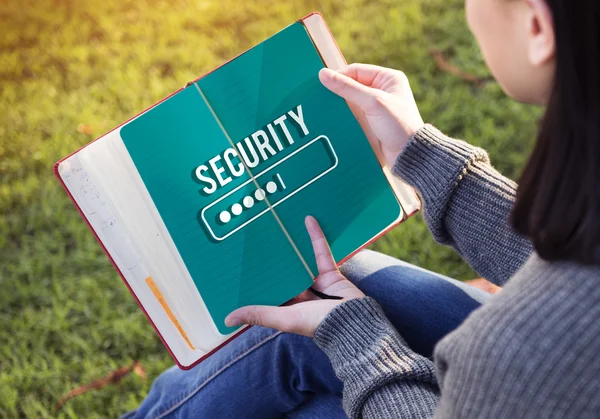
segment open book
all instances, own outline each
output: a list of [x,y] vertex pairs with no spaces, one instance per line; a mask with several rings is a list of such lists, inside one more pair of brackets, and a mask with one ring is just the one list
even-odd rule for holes
[[322,67],[340,68],[346,63],[322,17],[314,13],[297,22],[215,70],[190,83],[167,98],[54,165],[55,172],[180,368],[190,368],[243,331],[245,327],[228,328],[224,323],[225,316],[238,307],[253,304],[281,305],[311,286],[317,271],[309,237],[302,222],[307,214],[314,216],[323,228],[335,258],[339,263],[418,210],[420,204],[413,190],[390,173],[380,156],[376,140],[362,121],[364,116],[321,85],[317,74]]

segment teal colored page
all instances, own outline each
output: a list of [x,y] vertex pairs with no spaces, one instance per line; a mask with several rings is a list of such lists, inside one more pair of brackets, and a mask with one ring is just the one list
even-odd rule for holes
[[[249,169],[265,191],[270,181],[278,187],[274,192],[266,194],[275,211],[313,272],[317,272],[311,244],[304,226],[305,215],[312,215],[319,221],[331,246],[335,259],[339,261],[371,239],[400,217],[402,210],[383,173],[366,137],[345,101],[322,86],[318,78],[318,72],[324,65],[305,28],[301,23],[295,23],[229,63],[199,80],[198,85],[233,141],[246,151],[250,163],[255,163],[245,139],[257,148],[253,133],[261,145],[268,141],[271,149],[263,148],[266,159],[257,152],[259,163]],[[288,112],[298,115],[298,105],[302,110],[304,127],[294,121]],[[234,195],[226,198],[230,203],[244,198]],[[280,125],[273,122],[286,115],[285,120]]]
[[[304,216],[311,214],[319,221],[330,243],[336,260],[342,259],[387,227],[401,215],[401,210],[365,136],[345,102],[319,84],[318,72],[324,65],[303,25],[296,23],[204,77],[122,128],[121,136],[219,331],[230,332],[223,322],[226,315],[237,307],[252,304],[279,305],[306,289],[312,281],[301,260],[308,262],[313,273],[317,272],[310,242],[304,227]],[[267,205],[268,199],[302,257],[298,256]],[[230,143],[211,113],[211,108],[234,144]],[[248,171],[253,175],[259,187],[251,180]]]
[[[224,334],[236,330],[225,326],[224,319],[233,309],[250,304],[279,305],[299,294],[311,285],[312,279],[272,215],[268,212],[225,240],[214,240],[201,217],[201,210],[216,200],[215,194],[206,194],[194,173],[197,167],[228,148],[229,143],[202,99],[194,88],[187,88],[123,127],[120,134],[163,220],[219,331]],[[241,186],[249,180],[249,176],[244,173],[218,192],[230,191],[237,188],[241,193],[255,189],[252,185]],[[246,215],[240,214],[238,221]]]

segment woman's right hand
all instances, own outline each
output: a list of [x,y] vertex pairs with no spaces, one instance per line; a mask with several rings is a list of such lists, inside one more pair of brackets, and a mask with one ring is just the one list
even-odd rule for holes
[[368,64],[351,64],[338,71],[325,68],[320,71],[319,77],[324,86],[349,102],[359,107],[366,116],[367,121],[374,133],[381,143],[383,154],[389,166],[393,167],[397,157],[411,138],[424,124],[413,96],[407,77],[400,71]]

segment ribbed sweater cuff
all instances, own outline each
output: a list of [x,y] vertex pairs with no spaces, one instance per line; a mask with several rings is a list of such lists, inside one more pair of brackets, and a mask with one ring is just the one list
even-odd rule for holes
[[478,161],[489,163],[488,155],[483,149],[475,147],[463,141],[450,138],[431,125],[427,124],[413,135],[409,142],[396,161],[393,172],[419,191],[425,200],[434,199],[447,195],[454,188],[467,172],[469,166]]
[[436,386],[435,368],[430,360],[412,351],[390,323],[380,307],[373,299],[367,297],[350,300],[339,305],[330,312],[316,330],[314,340],[329,358],[337,376],[344,382],[344,406],[350,417],[356,417],[367,398],[375,392],[391,383],[417,381]]
[[443,224],[443,218],[453,194],[460,182],[476,163],[482,163],[489,164],[489,157],[483,149],[473,146],[463,141],[449,138],[431,125],[426,125],[415,133],[397,159],[392,172],[403,179],[420,193],[424,202],[425,218],[436,240],[444,243],[448,240]]
[[[355,365],[362,365],[360,374],[367,374],[366,363],[375,369],[372,373],[398,371],[398,361],[412,359],[421,356],[412,351],[391,324],[376,301],[369,297],[353,299],[339,305],[327,316],[316,330],[314,340],[319,347],[327,354],[336,370],[342,369],[346,372]],[[386,348],[381,354],[382,345]]]

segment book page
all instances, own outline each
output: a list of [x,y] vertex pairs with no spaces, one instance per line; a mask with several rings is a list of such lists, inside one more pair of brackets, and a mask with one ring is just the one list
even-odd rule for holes
[[[118,145],[121,141],[117,130],[109,134],[59,164],[58,171],[67,188],[79,206],[84,216],[100,240],[126,282],[140,302],[177,361],[183,367],[191,364],[224,340],[216,331],[208,314],[203,314],[203,303],[199,296],[191,313],[194,318],[194,328],[183,325],[183,310],[171,301],[161,304],[148,285],[148,280],[153,278],[158,282],[165,283],[164,270],[177,271],[177,261],[169,258],[170,252],[168,244],[164,238],[168,236],[153,217],[150,208],[146,207],[141,196],[144,192],[134,180],[129,178],[125,165],[119,163]],[[187,335],[195,331],[202,335],[202,340],[191,343],[192,337]]]

